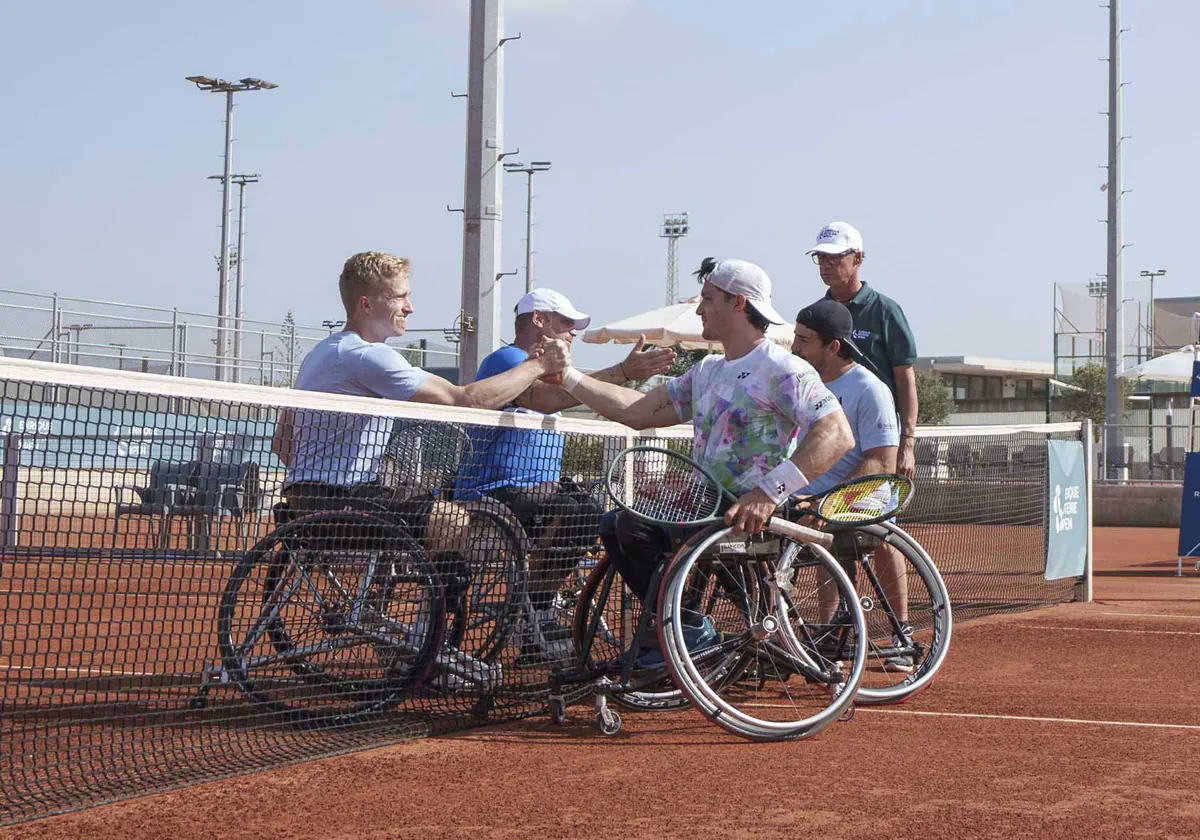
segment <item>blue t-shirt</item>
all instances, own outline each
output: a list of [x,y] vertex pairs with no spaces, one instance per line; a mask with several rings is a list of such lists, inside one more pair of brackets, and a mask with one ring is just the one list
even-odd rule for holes
[[[343,414],[299,408],[293,415],[292,457],[284,484],[315,482],[348,486],[375,479],[393,427],[393,418],[349,413]],[[413,366],[395,349],[381,342],[368,342],[355,332],[346,331],[331,335],[314,346],[302,363],[295,382],[296,389],[349,395],[408,401],[431,374]]]
[[898,419],[891,392],[884,382],[861,365],[855,365],[840,377],[826,384],[841,404],[854,436],[855,446],[829,470],[817,478],[802,492],[806,495],[814,495],[825,491],[846,480],[862,461],[864,452],[881,447],[899,445]]
[[[563,435],[554,431],[490,427],[473,427],[468,430],[472,445],[471,457],[460,469],[456,485],[455,499],[474,500],[490,491],[506,487],[528,487],[547,482],[556,482],[560,480],[564,447]],[[475,380],[486,379],[518,366],[528,358],[528,353],[513,345],[508,345],[489,354],[480,365]],[[541,415],[512,403],[502,410],[511,412]]]

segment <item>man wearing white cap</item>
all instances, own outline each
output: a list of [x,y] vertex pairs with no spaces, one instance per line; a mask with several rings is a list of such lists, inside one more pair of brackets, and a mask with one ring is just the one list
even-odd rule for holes
[[839,301],[850,311],[854,324],[853,337],[868,367],[887,385],[898,407],[901,430],[897,467],[899,472],[911,478],[915,476],[915,436],[918,413],[918,400],[914,364],[917,359],[916,341],[901,306],[859,279],[859,270],[865,258],[862,235],[847,222],[831,222],[820,230],[814,247],[808,252],[818,267],[822,281],[829,287],[825,298]]
[[[721,343],[725,354],[705,356],[687,372],[645,395],[608,385],[569,367],[563,373],[563,388],[601,414],[636,429],[663,427],[691,420],[694,430],[693,457],[739,499],[725,514],[725,521],[745,533],[759,532],[780,504],[834,464],[855,445],[851,430],[838,402],[809,364],[766,338],[768,324],[786,323],[772,305],[770,280],[761,267],[741,260],[707,259],[696,273],[703,285],[697,310],[702,322],[704,339]],[[606,549],[632,591],[645,602],[654,570],[687,534],[677,529],[667,530],[622,513],[600,530]],[[684,630],[685,641],[693,653],[712,644],[717,636],[707,616]],[[652,665],[653,654],[639,665]]]
[[[602,508],[584,492],[565,489],[562,483],[563,436],[556,431],[506,428],[471,429],[473,457],[460,470],[455,489],[455,500],[476,500],[485,495],[501,501],[514,512],[535,544],[530,564],[528,591],[535,615],[526,617],[527,629],[522,635],[521,664],[563,660],[573,655],[571,628],[557,619],[554,601],[562,579],[596,540]],[[518,366],[547,341],[572,342],[579,331],[586,329],[591,320],[558,291],[542,288],[527,293],[516,303],[515,342],[490,353],[481,363],[475,381],[498,376]],[[641,341],[622,362],[592,375],[615,386],[666,372],[675,356],[671,349],[643,351]],[[556,385],[536,381],[502,410],[551,415],[580,403]]]

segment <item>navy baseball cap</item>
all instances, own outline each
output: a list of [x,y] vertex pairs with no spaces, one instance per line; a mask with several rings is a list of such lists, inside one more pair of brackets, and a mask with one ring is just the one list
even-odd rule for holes
[[843,304],[831,299],[822,299],[800,310],[795,322],[819,334],[826,342],[837,340],[851,349],[854,354],[861,358],[862,352],[853,341],[853,319],[851,313]]

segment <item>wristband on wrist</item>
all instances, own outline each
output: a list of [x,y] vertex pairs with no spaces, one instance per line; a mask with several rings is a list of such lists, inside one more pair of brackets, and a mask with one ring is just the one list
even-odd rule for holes
[[567,367],[562,372],[562,382],[561,387],[566,391],[573,394],[574,389],[580,382],[585,374],[572,367]]
[[802,472],[789,460],[785,460],[776,467],[764,475],[757,486],[777,505],[781,503],[788,497],[808,486],[809,482]]

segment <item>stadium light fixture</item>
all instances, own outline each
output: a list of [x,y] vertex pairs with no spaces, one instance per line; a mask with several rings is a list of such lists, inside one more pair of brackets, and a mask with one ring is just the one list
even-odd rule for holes
[[526,242],[525,293],[531,291],[532,275],[531,265],[532,261],[532,242],[531,238],[532,222],[532,193],[533,175],[538,172],[549,171],[552,165],[550,161],[532,161],[528,164],[516,161],[502,163],[504,170],[509,173],[524,172],[527,176],[527,211]]
[[[253,77],[247,77],[235,82],[212,77],[196,75],[184,77],[202,91],[224,93],[226,101],[224,167],[222,177],[222,204],[220,253],[215,377],[217,381],[224,381],[226,374],[225,358],[228,354],[228,339],[230,244],[231,187],[233,101],[235,93],[256,90],[271,90],[277,88],[277,84]],[[235,338],[235,357],[241,354],[236,348],[237,338]]]

